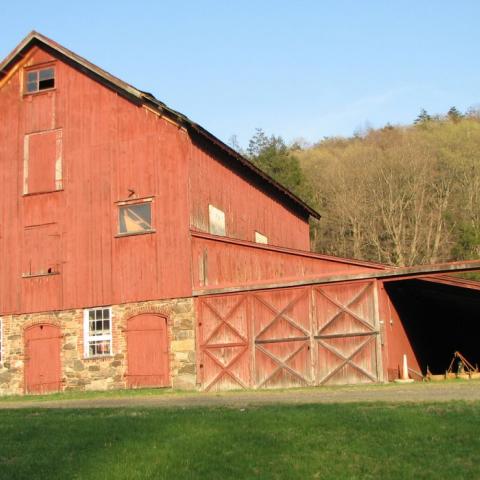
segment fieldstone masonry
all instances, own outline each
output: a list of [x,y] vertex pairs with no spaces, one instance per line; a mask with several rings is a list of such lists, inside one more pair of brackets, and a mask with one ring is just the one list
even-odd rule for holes
[[17,315],[7,315],[2,317],[2,357],[0,363],[0,395],[24,393],[24,330],[35,324],[47,323],[60,326],[63,335],[61,353],[63,390],[106,390],[126,388],[127,356],[125,329],[129,318],[142,313],[150,313],[162,315],[167,319],[170,361],[170,374],[173,389],[196,389],[195,331],[195,316],[193,298],[178,299],[139,302],[112,306],[112,355],[93,358],[84,358],[83,333],[83,309],[78,309],[54,312]]

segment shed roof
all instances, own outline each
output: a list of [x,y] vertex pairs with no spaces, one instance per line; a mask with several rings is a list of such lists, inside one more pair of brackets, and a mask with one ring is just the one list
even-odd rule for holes
[[34,46],[40,46],[53,55],[59,57],[67,63],[98,81],[134,103],[138,105],[144,105],[154,109],[159,113],[173,120],[178,124],[185,127],[190,133],[198,135],[214,146],[222,151],[234,162],[242,165],[252,172],[258,179],[272,187],[279,199],[291,205],[304,215],[319,219],[321,215],[308,205],[297,196],[260,169],[247,159],[205,129],[182,114],[172,109],[149,93],[140,90],[114,76],[54,41],[35,31],[31,31],[20,43],[0,64],[0,80],[6,76],[11,67],[20,61],[28,50]]

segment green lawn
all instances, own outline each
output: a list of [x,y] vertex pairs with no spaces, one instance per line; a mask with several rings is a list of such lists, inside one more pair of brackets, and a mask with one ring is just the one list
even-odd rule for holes
[[0,479],[240,479],[244,478],[273,479],[339,479],[343,478],[402,479],[480,479],[480,403],[457,402],[437,404],[340,404],[289,406],[271,406],[240,409],[219,408],[165,409],[146,408],[73,410],[0,410]]

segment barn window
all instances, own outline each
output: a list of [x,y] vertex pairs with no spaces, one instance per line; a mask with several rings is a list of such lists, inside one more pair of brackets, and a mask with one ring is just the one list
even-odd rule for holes
[[26,87],[25,89],[26,93],[34,93],[45,90],[52,89],[55,87],[55,69],[52,67],[45,68],[36,70],[30,70],[26,72],[25,83]]
[[268,240],[267,236],[264,235],[257,231],[255,231],[255,242],[258,243],[264,244],[268,244]]
[[111,307],[103,307],[84,310],[84,356],[87,358],[99,356],[112,355],[111,311]]
[[212,205],[209,205],[209,232],[214,235],[224,236],[226,235],[225,218],[225,213],[221,210]]
[[119,234],[122,235],[146,233],[154,231],[152,228],[152,216],[151,199],[138,203],[134,203],[122,205],[119,206]]

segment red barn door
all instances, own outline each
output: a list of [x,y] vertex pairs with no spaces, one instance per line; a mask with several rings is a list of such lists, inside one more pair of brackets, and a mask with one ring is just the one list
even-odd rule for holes
[[252,322],[253,320],[255,351],[254,362],[256,375],[255,382],[256,388],[275,388],[308,386],[312,381],[311,355],[310,348],[310,289],[279,289],[252,295],[253,309]]
[[143,314],[130,318],[127,323],[127,355],[128,361],[127,384],[129,388],[150,387],[165,387],[170,385],[168,344],[167,329],[167,323],[165,318],[158,315],[150,314]]
[[61,362],[60,358],[61,344],[61,337],[60,328],[56,326],[47,324],[33,325],[25,331],[25,389],[26,393],[45,393],[59,391],[61,387]]
[[199,340],[201,351],[200,375],[203,389],[216,391],[246,388],[250,385],[251,355],[249,344],[249,332],[246,296],[242,295],[228,295],[199,300]]
[[377,308],[375,298],[375,286],[373,282],[319,286],[314,288],[316,326],[314,336],[317,346],[316,370],[317,378],[316,383],[322,385],[369,383],[379,381],[381,374],[377,349],[378,333],[378,327]]

